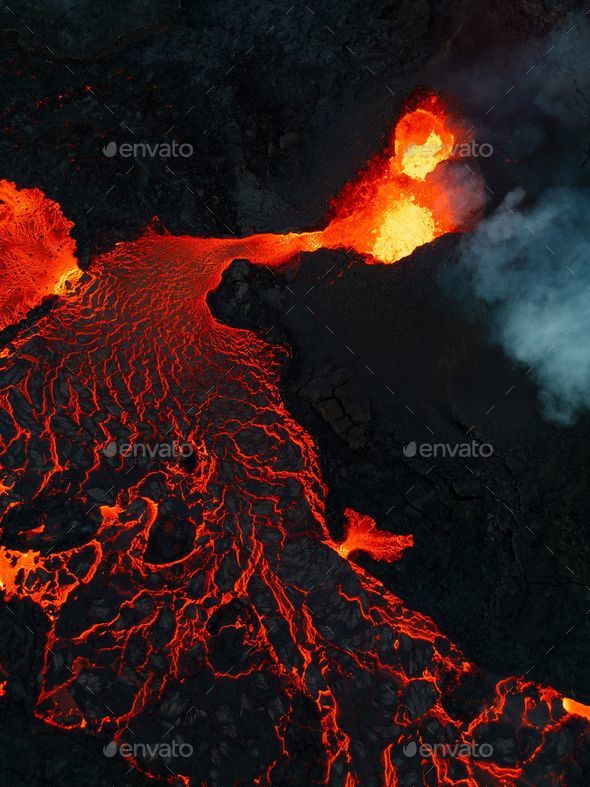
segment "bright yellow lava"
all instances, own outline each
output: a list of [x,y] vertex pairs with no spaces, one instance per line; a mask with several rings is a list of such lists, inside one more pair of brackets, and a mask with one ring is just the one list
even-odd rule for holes
[[411,254],[417,247],[429,242],[436,236],[436,227],[431,211],[427,208],[416,204],[406,197],[402,199],[384,214],[379,233],[371,251],[374,257],[386,263],[393,262]]
[[439,135],[432,131],[426,141],[421,145],[413,143],[408,146],[403,153],[402,160],[402,170],[405,174],[414,179],[422,180],[442,161],[448,157],[448,152],[445,148],[443,141]]
[[567,713],[574,714],[585,718],[590,720],[590,707],[574,700],[569,698],[563,698],[562,702],[564,709]]
[[82,275],[81,269],[77,267],[73,267],[61,275],[55,284],[53,292],[57,295],[65,295],[68,291],[68,286],[74,286]]

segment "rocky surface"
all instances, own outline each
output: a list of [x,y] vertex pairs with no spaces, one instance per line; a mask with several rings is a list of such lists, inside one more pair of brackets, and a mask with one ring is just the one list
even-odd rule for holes
[[[344,2],[337,4],[202,3],[167,0],[91,3],[23,0],[0,9],[2,56],[0,176],[45,191],[74,223],[81,263],[87,267],[95,253],[138,235],[154,215],[171,232],[216,236],[319,226],[340,186],[380,148],[407,94],[422,84],[459,91],[467,116],[477,117],[484,132],[495,133],[482,116],[513,80],[489,93],[485,79],[467,87],[456,63],[475,70],[502,45],[515,48],[548,35],[576,3],[515,2]],[[438,281],[441,267],[454,265],[455,239],[445,237],[397,267],[368,267],[350,255],[321,253],[306,257],[297,273],[283,276],[236,262],[209,303],[221,321],[253,328],[270,341],[292,345],[294,360],[284,369],[284,391],[292,411],[319,442],[334,536],[341,535],[344,506],[370,513],[384,530],[415,535],[415,546],[392,568],[363,556],[356,558],[412,607],[432,615],[441,629],[479,665],[498,675],[523,673],[590,704],[586,661],[588,629],[586,420],[569,430],[549,426],[541,419],[533,381],[488,343],[485,311],[468,316],[449,301]],[[105,758],[100,740],[47,727],[32,717],[45,623],[36,606],[22,602],[0,612],[1,661],[13,674],[1,711],[0,783],[32,785],[139,785],[146,781],[118,758]],[[491,459],[432,461],[402,453],[406,444],[473,440],[494,445]],[[196,729],[220,728],[227,740],[209,753],[213,774],[235,743],[234,696],[189,717]],[[102,150],[113,141],[120,144],[190,143],[194,153],[186,158],[106,156]],[[505,155],[481,163],[493,186],[490,202],[499,201],[516,180]],[[282,783],[302,784],[317,781],[312,744],[301,732],[301,757]],[[547,784],[555,760],[572,751],[576,738],[566,730],[555,737],[534,783]],[[517,745],[511,729],[489,731],[502,764],[513,764]],[[55,538],[88,539],[88,523],[67,509],[78,525],[69,535],[61,517],[47,517]],[[432,702],[428,686],[412,681],[404,702],[420,712]],[[171,545],[156,528],[149,548],[170,558],[183,555],[182,537]],[[408,671],[419,674],[429,655],[400,640]],[[587,754],[578,750],[579,769],[566,775],[571,785],[588,783]],[[484,689],[460,687],[448,702],[468,707]],[[162,717],[176,721],[184,712],[181,696],[170,696]],[[274,692],[259,682],[246,691],[271,708]],[[308,706],[297,709],[303,732],[314,723]],[[531,729],[517,742],[521,752],[537,743]],[[21,520],[5,536],[14,548]],[[401,784],[415,784],[416,773],[408,767]],[[165,640],[168,620],[158,620],[158,636]],[[16,407],[25,422],[30,414],[22,400]],[[255,740],[241,752],[247,760]]]
[[[249,278],[243,262],[234,262],[211,301],[214,312],[233,323],[256,329],[261,335],[287,337],[294,357],[285,374],[284,387],[292,411],[318,439],[335,518],[348,505],[370,512],[381,526],[393,532],[414,533],[415,546],[394,569],[360,558],[364,564],[410,605],[433,616],[477,664],[499,674],[526,674],[569,695],[590,700],[590,686],[583,656],[590,643],[588,554],[584,542],[586,511],[584,456],[588,422],[560,429],[543,421],[534,383],[487,341],[485,313],[469,317],[456,308],[440,284],[440,270],[453,265],[457,239],[447,236],[394,266],[369,266],[345,253],[318,252],[304,257],[298,273],[283,279],[251,267]],[[491,445],[492,456],[404,456],[407,444],[473,445]],[[366,307],[359,310],[359,292]],[[255,304],[253,320],[248,304]]]

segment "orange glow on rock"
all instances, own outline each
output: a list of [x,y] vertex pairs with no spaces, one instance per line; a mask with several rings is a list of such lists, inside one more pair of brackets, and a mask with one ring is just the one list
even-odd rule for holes
[[376,560],[381,560],[389,562],[395,562],[401,558],[405,549],[412,547],[414,543],[413,535],[405,535],[393,534],[378,530],[375,521],[369,516],[360,514],[352,509],[348,508],[343,512],[347,521],[345,528],[345,538],[341,543],[334,545],[335,550],[341,557],[348,558],[353,552],[364,551]]
[[67,273],[78,272],[75,255],[76,245],[70,234],[73,223],[65,219],[59,205],[46,197],[39,189],[19,189],[10,181],[0,180],[0,330],[23,319],[31,308],[35,307],[46,297],[64,290]]
[[21,552],[10,550],[0,546],[0,589],[5,591],[5,599],[10,599],[13,595],[18,594],[19,589],[26,585],[26,581],[30,573],[35,571],[38,567],[37,563],[38,553],[33,551]]

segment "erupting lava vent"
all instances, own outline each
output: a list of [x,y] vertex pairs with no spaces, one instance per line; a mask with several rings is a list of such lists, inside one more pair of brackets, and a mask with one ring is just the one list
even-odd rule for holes
[[[571,719],[555,691],[513,677],[498,683],[476,670],[426,616],[410,611],[352,558],[361,549],[377,560],[398,560],[413,538],[380,532],[373,520],[348,509],[345,541],[334,544],[325,525],[325,489],[313,440],[284,407],[278,374],[286,353],[251,332],[228,327],[214,320],[205,301],[234,257],[270,266],[285,264],[303,250],[349,245],[374,261],[392,262],[445,232],[464,228],[482,207],[480,179],[457,177],[446,151],[455,134],[439,100],[431,97],[397,124],[394,154],[379,158],[339,199],[332,222],[321,232],[220,239],[162,236],[151,232],[96,259],[48,315],[20,334],[0,354],[1,514],[0,581],[6,601],[38,604],[46,618],[42,679],[35,713],[43,721],[65,729],[85,728],[119,743],[174,741],[191,745],[191,757],[133,757],[133,764],[151,777],[183,785],[272,784],[508,784],[527,777],[528,769],[545,757],[554,731],[569,723],[574,738],[586,734],[586,721]],[[4,182],[0,233],[2,285],[17,288],[20,298],[3,288],[0,316],[6,326],[47,295],[58,291],[72,267],[74,248],[61,210],[37,191],[20,191]],[[495,725],[512,730],[518,743],[514,759],[465,754],[474,741],[484,745]],[[153,445],[166,440],[190,446],[190,455],[157,460],[112,451],[113,444]],[[425,756],[418,747],[450,742],[464,744],[452,759],[437,749]],[[10,693],[11,664],[3,664],[1,693]]]

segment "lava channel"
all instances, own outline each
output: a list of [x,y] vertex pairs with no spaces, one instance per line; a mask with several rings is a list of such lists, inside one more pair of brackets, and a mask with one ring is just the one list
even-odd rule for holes
[[[125,750],[132,766],[163,783],[190,785],[275,785],[534,784],[536,767],[547,773],[547,764],[575,774],[575,749],[588,736],[588,721],[553,690],[515,676],[499,681],[471,664],[430,619],[405,607],[354,559],[361,550],[380,560],[399,560],[413,539],[382,532],[370,517],[347,509],[344,541],[333,542],[325,518],[326,491],[314,441],[284,406],[278,380],[288,352],[250,331],[228,327],[213,318],[205,300],[235,257],[271,267],[299,264],[299,252],[351,246],[371,262],[393,263],[445,232],[467,229],[482,209],[482,184],[477,174],[466,178],[449,150],[460,131],[438,98],[430,97],[402,116],[391,144],[336,201],[331,220],[323,231],[231,239],[176,237],[152,231],[95,259],[89,272],[71,271],[74,247],[59,207],[36,191],[1,183],[0,237],[3,326],[18,322],[30,307],[61,291],[50,313],[16,333],[0,354],[0,587],[10,611],[18,605],[36,628],[43,652],[35,715],[49,725],[95,733],[110,754]],[[11,681],[25,681],[22,659],[6,657],[0,666],[2,702],[11,696]],[[130,452],[130,446],[160,446],[163,442],[184,448],[164,458]],[[555,734],[567,724],[571,750],[555,755]],[[489,749],[494,737],[515,740],[511,752]]]

